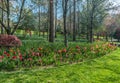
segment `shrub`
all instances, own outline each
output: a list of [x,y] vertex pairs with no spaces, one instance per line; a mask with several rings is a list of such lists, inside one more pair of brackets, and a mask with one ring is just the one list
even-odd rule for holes
[[0,37],[0,46],[4,47],[8,47],[21,46],[22,44],[20,40],[20,38],[19,40],[16,36],[12,35],[1,34]]

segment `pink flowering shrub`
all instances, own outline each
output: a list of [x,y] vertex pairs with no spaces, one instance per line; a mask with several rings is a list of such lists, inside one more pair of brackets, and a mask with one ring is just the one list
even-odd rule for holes
[[0,46],[10,47],[15,46],[21,46],[22,44],[20,40],[20,38],[19,40],[16,36],[12,35],[2,34],[0,36]]

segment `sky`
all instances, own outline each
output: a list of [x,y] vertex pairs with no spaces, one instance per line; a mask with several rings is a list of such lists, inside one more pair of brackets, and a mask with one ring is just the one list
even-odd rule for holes
[[[120,1],[120,0],[108,0],[113,3],[113,6],[120,6]],[[113,10],[109,11],[109,13],[114,15],[115,14],[120,13],[119,9],[120,11],[120,7],[116,10]]]
[[120,0],[109,0],[111,1],[116,5],[120,5]]

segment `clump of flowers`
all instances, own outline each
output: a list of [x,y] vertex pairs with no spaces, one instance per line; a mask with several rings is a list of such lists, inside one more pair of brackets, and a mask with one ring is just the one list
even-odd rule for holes
[[59,48],[56,50],[50,50],[53,49],[48,47],[46,48],[44,47],[40,48],[42,47],[38,47],[26,48],[25,51],[22,47],[22,49],[18,48],[12,48],[5,50],[7,49],[0,49],[0,69],[5,69],[20,67],[25,67],[40,66],[55,65],[59,65],[69,63],[80,62],[88,59],[92,59],[98,57],[106,55],[106,54],[111,52],[112,51],[116,49],[116,47],[114,44],[106,43],[102,44],[104,43],[100,44],[96,44],[92,45],[80,46],[79,45],[75,46],[71,47],[73,46],[66,48],[67,47],[63,48]]
[[0,36],[0,46],[7,47],[20,46],[22,45],[21,40],[20,42],[20,38],[19,40],[16,36],[12,35],[2,34]]

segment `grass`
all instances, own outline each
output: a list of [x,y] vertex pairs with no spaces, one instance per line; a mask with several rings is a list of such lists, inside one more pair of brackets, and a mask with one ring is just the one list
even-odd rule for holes
[[55,67],[50,67],[50,65],[47,69],[47,67],[42,68],[26,69],[22,69],[18,71],[10,72],[0,72],[0,83],[120,83],[120,49],[117,49],[117,50],[101,58],[99,58],[87,61],[82,63],[67,65]]

